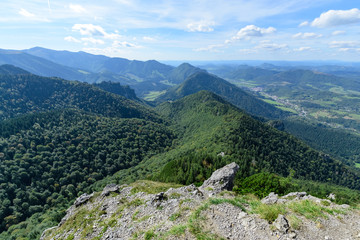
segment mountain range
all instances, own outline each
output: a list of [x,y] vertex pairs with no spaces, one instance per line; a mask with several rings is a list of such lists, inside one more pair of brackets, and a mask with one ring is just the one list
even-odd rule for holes
[[[345,164],[343,159],[322,144],[330,136],[346,137],[342,131],[330,132],[310,123],[300,122],[289,112],[282,110],[258,96],[204,70],[185,63],[175,68],[155,61],[131,61],[126,59],[50,50],[38,48],[21,51],[0,51],[0,62],[8,64],[0,67],[0,202],[0,239],[38,239],[44,229],[56,225],[64,215],[71,202],[84,193],[102,190],[108,184],[123,184],[145,179],[182,184],[200,185],[217,169],[235,161],[240,166],[236,179],[237,186],[245,186],[249,178],[261,178],[270,173],[282,180],[281,191],[285,192],[295,187],[300,190],[308,189],[323,197],[331,191],[339,195],[339,202],[355,204],[360,200],[360,174],[357,169]],[[306,71],[281,72],[270,70],[259,71],[257,79],[281,83],[286,80],[297,85],[303,84],[303,79],[316,73]],[[62,73],[71,76],[100,76],[96,81],[84,82],[86,78],[66,80],[52,74]],[[337,83],[338,78],[320,74],[323,82],[318,84],[317,88]],[[158,94],[154,102],[150,104],[138,97],[136,93],[141,92],[143,96],[152,91]],[[250,69],[241,77],[254,77],[257,69]],[[350,138],[347,148],[352,148],[359,138]],[[310,132],[321,132],[318,142]],[[134,84],[129,87],[124,85],[120,77]],[[312,144],[312,148],[297,138],[306,139]],[[265,181],[263,189],[268,189],[272,183]],[[102,76],[115,76],[119,79],[109,79]],[[341,83],[345,89],[349,83],[345,81]],[[295,137],[284,131],[289,128]],[[333,142],[332,146],[339,147],[339,143]],[[357,155],[356,148],[350,155]],[[308,124],[314,128],[307,129]],[[111,81],[97,81],[106,79]]]

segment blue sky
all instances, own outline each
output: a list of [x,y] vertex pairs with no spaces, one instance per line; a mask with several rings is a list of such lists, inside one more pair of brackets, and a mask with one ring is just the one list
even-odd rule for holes
[[163,60],[329,60],[360,61],[360,4],[358,0],[215,0],[105,0],[101,1],[87,0],[29,0],[25,1],[11,0],[2,0],[0,12],[0,49],[25,49],[37,46],[59,50],[82,51],[116,57],[144,60],[152,59]]

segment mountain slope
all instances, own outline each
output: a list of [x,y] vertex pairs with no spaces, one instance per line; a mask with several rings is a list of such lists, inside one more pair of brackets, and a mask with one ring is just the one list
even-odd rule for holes
[[[343,164],[331,158],[312,149],[300,141],[288,134],[277,130],[258,121],[253,119],[235,107],[229,104],[219,97],[209,92],[202,91],[174,102],[161,105],[159,109],[162,113],[175,121],[181,129],[185,129],[184,136],[186,143],[178,156],[167,165],[156,179],[175,182],[186,183],[188,177],[195,177],[201,173],[196,170],[202,167],[211,166],[211,162],[218,162],[214,158],[219,152],[224,152],[223,162],[234,161],[240,165],[241,176],[247,176],[253,173],[264,171],[274,172],[287,177],[291,171],[295,171],[295,177],[318,181],[335,183],[353,188],[360,189],[360,180],[359,175],[351,170]],[[210,154],[208,163],[201,163],[201,159],[205,159],[202,153]],[[182,166],[185,168],[181,170],[177,166]],[[200,165],[195,162],[199,159]],[[193,163],[194,169],[190,170]]]
[[270,118],[280,118],[286,116],[288,114],[277,108],[269,104],[264,102],[249,94],[232,84],[220,78],[210,74],[202,72],[199,72],[194,74],[189,77],[180,85],[170,89],[163,95],[160,96],[157,100],[160,102],[171,100],[175,100],[183,97],[197,92],[201,90],[205,90],[210,91],[221,96],[225,99],[231,103],[244,110],[251,114],[263,117]]
[[155,121],[161,121],[157,114],[148,108],[140,104],[121,96],[110,93],[85,83],[67,81],[62,79],[41,77],[27,74],[29,75],[0,75],[0,102],[5,103],[0,106],[0,120],[16,116],[20,114],[66,108],[75,108],[111,117],[118,117],[151,119]]
[[197,72],[206,72],[205,70],[195,67],[187,63],[183,63],[171,71],[171,72],[168,77],[170,81],[171,82],[175,84],[179,84],[181,83],[188,78],[188,77]]
[[14,66],[12,65],[6,64],[4,65],[0,65],[0,74],[3,75],[8,75],[25,74],[30,74],[30,73],[20,68]]
[[[167,126],[149,121],[138,119],[107,118],[77,110],[57,110],[49,112],[27,115],[21,117],[0,122],[0,233],[11,226],[18,223],[35,214],[39,217],[40,213],[52,208],[62,209],[80,193],[93,183],[115,173],[122,169],[127,169],[135,166],[144,159],[161,152],[171,146],[174,134]],[[56,214],[61,216],[61,211]]]

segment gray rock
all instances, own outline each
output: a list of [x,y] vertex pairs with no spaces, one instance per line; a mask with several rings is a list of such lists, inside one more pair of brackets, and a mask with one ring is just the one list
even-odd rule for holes
[[287,233],[287,232],[289,229],[289,225],[288,221],[283,215],[279,215],[277,219],[274,221],[273,225],[282,233]]
[[308,194],[305,192],[292,192],[282,197],[282,199],[294,199],[299,200],[306,196]]
[[111,192],[119,193],[120,191],[120,186],[119,186],[115,184],[110,184],[106,186],[103,190],[101,194],[102,197],[109,196]]
[[218,193],[224,190],[232,190],[234,178],[237,171],[238,171],[239,167],[236,163],[232,163],[227,165],[222,168],[217,170],[213,173],[209,179],[207,179],[199,189],[202,191],[210,191],[216,193]]
[[336,195],[333,193],[331,193],[326,197],[331,200],[335,200],[336,199]]
[[271,192],[268,196],[262,199],[261,201],[263,204],[267,204],[268,205],[277,203],[279,199],[278,196],[278,194],[276,194],[273,192]]
[[83,194],[79,197],[76,199],[74,203],[75,207],[77,207],[87,202],[93,195],[93,193],[89,195],[90,194],[85,193]]

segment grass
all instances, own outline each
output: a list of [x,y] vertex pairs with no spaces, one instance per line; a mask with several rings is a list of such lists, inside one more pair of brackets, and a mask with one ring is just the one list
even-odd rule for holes
[[333,214],[333,210],[323,207],[316,203],[312,201],[308,200],[303,200],[305,201],[295,201],[288,204],[288,208],[295,213],[296,213],[303,216],[308,219],[315,220],[319,218],[328,218],[327,214],[325,213]]
[[149,101],[153,101],[158,97],[166,92],[166,90],[162,91],[150,91],[148,94],[144,95],[144,100]]
[[258,204],[253,210],[253,212],[259,214],[261,218],[262,218],[268,221],[269,222],[274,222],[277,218],[279,214],[285,214],[286,212],[285,205],[281,204],[265,205],[267,204]]
[[183,186],[183,185],[171,183],[167,183],[157,182],[146,180],[139,180],[129,185],[133,187],[133,188],[131,191],[132,193],[143,192],[150,194],[154,194],[167,191],[168,189],[173,188],[178,188]]
[[355,163],[355,167],[358,168],[360,168],[360,163]]
[[291,214],[287,216],[287,218],[292,229],[297,230],[299,230],[300,229],[302,224],[302,220],[297,216],[295,214]]

